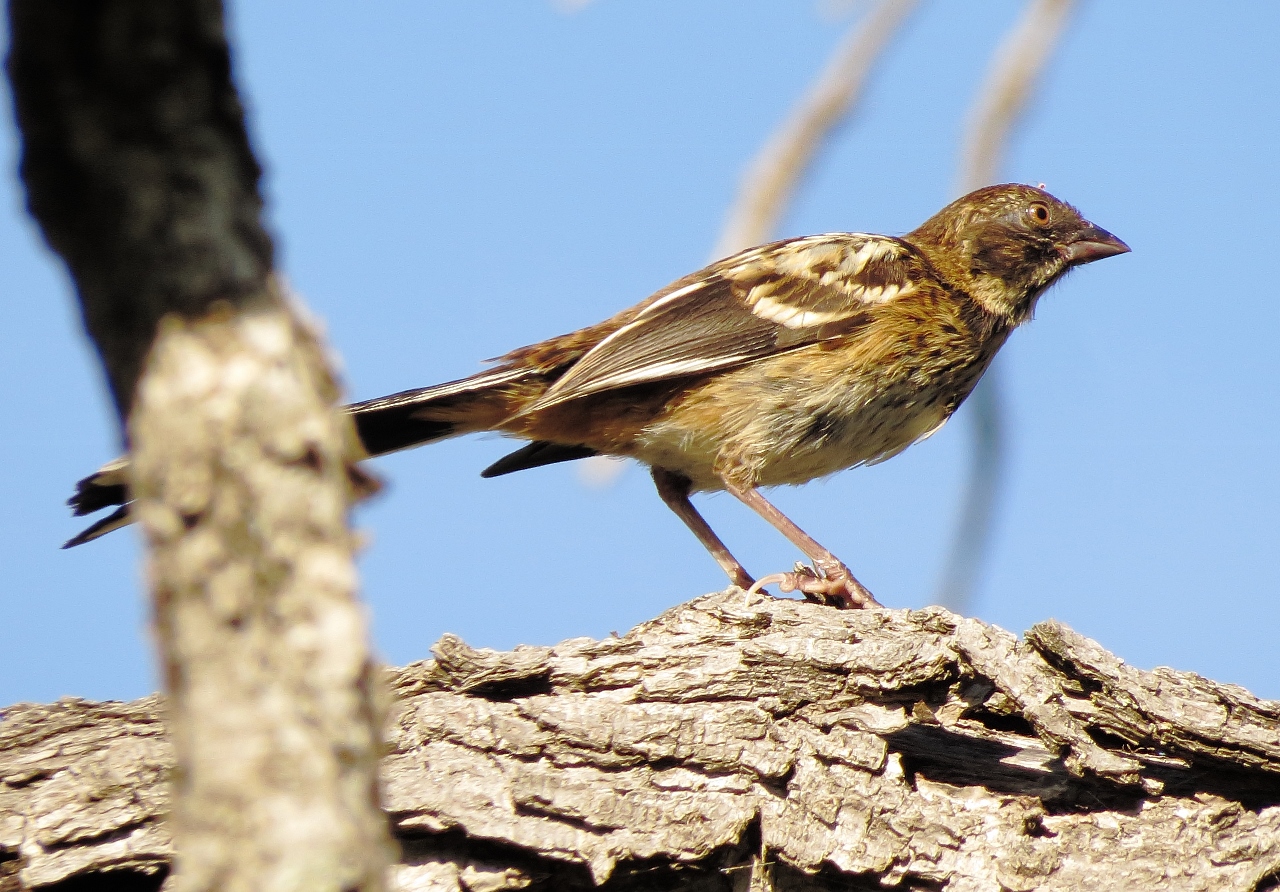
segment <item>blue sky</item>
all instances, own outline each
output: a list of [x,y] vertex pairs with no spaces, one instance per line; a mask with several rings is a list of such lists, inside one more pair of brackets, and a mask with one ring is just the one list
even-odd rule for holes
[[[599,320],[706,262],[743,169],[854,20],[830,14],[831,3],[598,0],[572,15],[548,3],[240,2],[230,6],[234,48],[284,272],[325,324],[353,400],[464,376],[491,355]],[[1012,425],[1009,477],[992,552],[971,614],[1018,632],[1056,616],[1137,666],[1172,665],[1280,698],[1275,642],[1280,624],[1280,469],[1277,246],[1280,235],[1278,4],[1083,3],[1009,156],[1004,178],[1046,185],[1132,245],[1134,253],[1077,271],[1041,301],[1037,320],[1014,336],[1001,357]],[[622,631],[676,603],[725,585],[719,569],[654,494],[646,472],[631,466],[608,488],[588,486],[572,464],[485,481],[477,473],[511,446],[497,437],[468,437],[378,461],[388,491],[354,515],[370,541],[360,563],[379,653],[396,664],[420,658],[445,630],[491,648]],[[14,126],[6,116],[0,199],[0,372],[7,436],[0,438],[1,560],[0,703],[60,697],[134,698],[155,688],[137,539],[132,530],[66,553],[57,546],[79,528],[62,506],[74,480],[116,454],[119,437],[63,271],[21,209]],[[1022,4],[925,0],[872,83],[866,102],[806,182],[779,235],[841,230],[903,233],[950,199],[963,120],[994,48]],[[781,508],[848,562],[886,605],[911,608],[931,603],[963,485],[969,433],[964,410],[948,428],[889,463],[773,494]],[[732,548],[757,575],[788,568],[798,555],[777,534],[726,496],[698,500]]]

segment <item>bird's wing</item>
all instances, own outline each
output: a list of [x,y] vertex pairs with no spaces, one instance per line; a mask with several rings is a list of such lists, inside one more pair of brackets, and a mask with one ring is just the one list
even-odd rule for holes
[[626,324],[594,346],[522,414],[608,390],[726,369],[821,341],[849,335],[870,322],[872,308],[912,292],[926,264],[908,244],[896,238],[855,233],[836,233],[801,238],[757,247],[713,264],[690,283],[654,300]]

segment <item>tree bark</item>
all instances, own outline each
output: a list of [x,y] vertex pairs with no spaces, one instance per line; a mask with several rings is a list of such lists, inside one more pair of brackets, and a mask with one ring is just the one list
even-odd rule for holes
[[[844,611],[731,590],[683,605],[621,637],[495,652],[475,649],[448,635],[435,646],[436,658],[389,672],[397,700],[389,721],[390,751],[381,762],[387,809],[403,851],[391,885],[402,890],[808,890],[860,889],[977,890],[1263,890],[1280,879],[1280,705],[1188,673],[1136,670],[1056,621],[1038,624],[1020,641],[1005,631],[937,609]],[[3,891],[46,888],[75,877],[89,890],[95,877],[125,889],[157,888],[170,857],[165,780],[174,765],[156,697],[126,705],[73,701],[8,709],[0,729],[0,854]]]
[[[31,211],[70,271],[131,447],[127,487],[148,543],[154,619],[168,703],[165,773],[172,782],[167,830],[177,842],[176,887],[185,890],[375,890],[382,889],[390,844],[377,790],[379,699],[356,582],[347,509],[367,481],[354,468],[360,452],[321,344],[273,276],[271,243],[260,218],[259,174],[244,126],[218,0],[9,0],[12,44],[8,67],[23,142],[21,168]],[[116,749],[106,740],[90,761]]]
[[259,169],[249,144],[240,103],[230,76],[230,61],[219,0],[65,0],[57,3],[9,0],[12,41],[8,67],[22,139],[21,174],[27,187],[28,205],[52,247],[65,259],[79,292],[85,325],[99,350],[120,416],[127,416],[144,359],[162,317],[175,312],[194,319],[217,302],[239,307],[261,296],[272,267],[273,245],[260,220]]

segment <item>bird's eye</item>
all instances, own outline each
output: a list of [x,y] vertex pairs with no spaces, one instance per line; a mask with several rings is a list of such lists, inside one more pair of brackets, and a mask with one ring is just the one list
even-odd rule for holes
[[1034,224],[1042,226],[1048,223],[1050,217],[1050,213],[1047,205],[1037,202],[1030,205],[1028,209],[1028,214]]

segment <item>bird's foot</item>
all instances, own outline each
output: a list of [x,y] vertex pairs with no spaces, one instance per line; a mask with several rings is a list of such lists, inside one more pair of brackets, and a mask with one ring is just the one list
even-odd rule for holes
[[810,602],[846,609],[881,606],[874,597],[852,574],[842,563],[837,563],[817,569],[798,563],[793,571],[768,575],[755,582],[748,591],[755,592],[762,590],[765,585],[777,584],[784,593],[798,591]]

